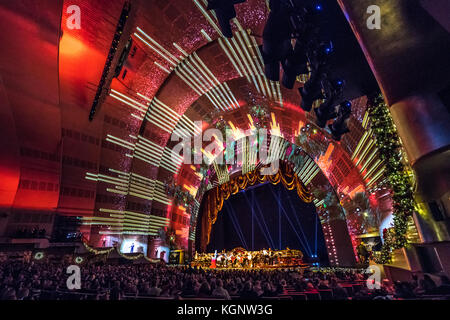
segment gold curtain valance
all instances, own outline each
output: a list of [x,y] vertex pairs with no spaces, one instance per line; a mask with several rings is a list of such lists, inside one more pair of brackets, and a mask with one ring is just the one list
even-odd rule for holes
[[222,210],[224,201],[229,199],[231,195],[237,194],[241,190],[245,190],[247,187],[262,183],[269,182],[275,185],[282,183],[286,189],[291,190],[297,189],[297,193],[301,200],[307,203],[312,202],[313,198],[312,194],[308,191],[299,178],[287,164],[280,164],[280,169],[275,175],[261,175],[259,168],[246,174],[233,178],[228,182],[217,187],[209,191],[204,201],[202,220],[202,231],[200,248],[204,252],[209,243],[212,226],[216,221],[219,213]]

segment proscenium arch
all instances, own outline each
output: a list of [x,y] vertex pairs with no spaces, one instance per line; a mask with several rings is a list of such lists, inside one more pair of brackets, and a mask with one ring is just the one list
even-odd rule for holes
[[[289,95],[283,95],[284,99],[284,108],[269,99],[259,96],[259,100],[253,103],[269,106],[266,108],[272,113],[277,114],[276,120],[280,126],[281,131],[284,131],[283,121],[280,121],[278,116],[283,113],[291,112],[297,116],[294,122],[295,124],[302,123],[307,127],[311,127],[311,129],[321,133],[325,140],[316,139],[319,135],[311,137],[307,142],[302,144],[301,141],[297,141],[306,150],[310,149],[312,144],[318,144],[318,153],[313,155],[316,158],[325,152],[331,143],[335,148],[340,148],[339,145],[331,141],[328,134],[323,132],[322,130],[309,123],[307,115],[297,109],[292,108],[295,105]],[[247,78],[236,78],[228,81],[228,83],[243,87],[245,85],[249,86],[242,91],[247,91],[253,94],[253,97],[258,97],[258,93],[252,85],[247,85]],[[158,166],[156,176],[158,180],[163,181],[173,176],[178,176]],[[205,103],[205,95],[199,97],[183,115],[191,113],[194,104],[201,100]],[[170,150],[169,133],[165,133],[162,144],[166,143],[165,148]],[[176,88],[181,82],[174,76],[167,80],[166,87],[174,81]],[[240,113],[245,115],[247,109],[241,108],[233,111],[233,113]],[[298,137],[298,134],[292,134],[292,127],[290,127],[291,131],[290,140],[296,141]],[[177,207],[171,207],[168,212],[168,216],[172,216]],[[222,115],[227,118],[231,112],[223,112]],[[158,94],[156,99],[159,101],[163,99],[162,95]],[[245,101],[245,105],[250,105],[251,101]],[[163,211],[165,207],[157,204]],[[157,130],[159,127],[152,126]],[[305,129],[298,127],[298,130]],[[151,123],[146,123],[151,127]],[[186,246],[185,242],[182,246]],[[201,196],[196,197],[201,199]]]

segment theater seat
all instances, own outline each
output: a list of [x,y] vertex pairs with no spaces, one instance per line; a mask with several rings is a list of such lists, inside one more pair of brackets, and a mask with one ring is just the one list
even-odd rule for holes
[[291,296],[293,300],[302,301],[307,301],[308,299],[306,294],[297,294],[299,293],[295,294],[291,295]]
[[321,300],[321,298],[319,292],[306,292],[307,299],[310,300]]
[[320,289],[318,290],[320,294],[321,300],[333,300],[333,294],[332,290],[328,289]]

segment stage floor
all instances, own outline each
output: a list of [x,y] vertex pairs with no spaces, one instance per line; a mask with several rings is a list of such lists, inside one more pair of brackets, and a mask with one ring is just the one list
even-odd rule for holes
[[282,265],[268,266],[248,267],[213,267],[209,266],[191,265],[194,267],[202,267],[202,269],[223,270],[249,270],[247,271],[254,270],[273,270],[286,269],[297,268],[306,269],[312,267],[311,265],[303,263],[304,264],[294,265]]

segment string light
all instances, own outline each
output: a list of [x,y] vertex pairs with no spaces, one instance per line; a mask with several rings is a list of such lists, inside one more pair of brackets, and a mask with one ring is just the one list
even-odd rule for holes
[[75,263],[79,264],[83,263],[84,259],[83,258],[78,256],[78,257],[75,258]]
[[42,260],[44,257],[44,253],[42,252],[38,252],[34,255],[34,259],[37,260]]

